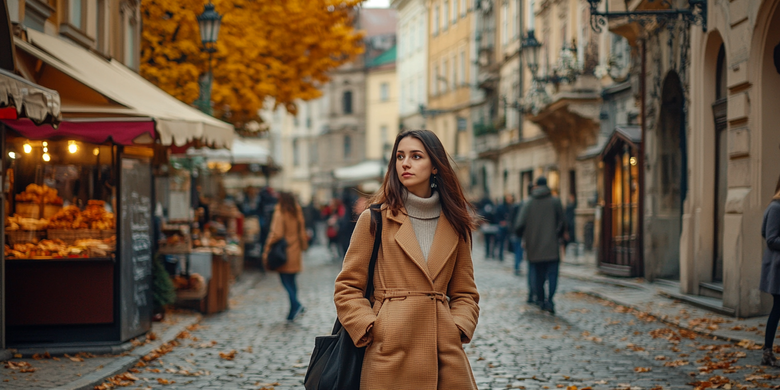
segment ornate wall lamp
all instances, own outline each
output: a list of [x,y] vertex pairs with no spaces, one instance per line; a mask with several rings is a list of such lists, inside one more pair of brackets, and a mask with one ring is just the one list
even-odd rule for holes
[[590,22],[592,30],[598,33],[602,33],[602,26],[605,26],[607,19],[612,18],[626,17],[630,21],[636,21],[641,22],[654,19],[659,22],[681,18],[688,24],[692,24],[701,25],[704,32],[707,31],[707,0],[688,0],[689,9],[678,9],[672,8],[671,0],[647,0],[652,3],[658,2],[667,8],[666,9],[627,11],[609,11],[609,1],[606,2],[604,11],[599,11],[601,0],[586,0],[589,2],[591,18]]

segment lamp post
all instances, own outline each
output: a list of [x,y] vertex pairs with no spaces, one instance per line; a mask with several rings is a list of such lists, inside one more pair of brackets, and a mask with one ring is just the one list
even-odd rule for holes
[[522,54],[527,66],[531,72],[534,81],[537,77],[539,61],[539,52],[542,45],[535,37],[535,33],[534,30],[529,30],[526,37],[522,43]]
[[212,114],[211,101],[211,91],[213,79],[212,66],[212,61],[213,53],[216,52],[216,43],[218,36],[221,23],[222,15],[216,12],[213,4],[210,1],[205,5],[203,13],[197,17],[201,37],[201,41],[203,46],[201,50],[208,53],[209,57],[208,62],[208,72],[206,76],[206,80],[200,82],[201,93],[196,104],[201,111],[210,115]]

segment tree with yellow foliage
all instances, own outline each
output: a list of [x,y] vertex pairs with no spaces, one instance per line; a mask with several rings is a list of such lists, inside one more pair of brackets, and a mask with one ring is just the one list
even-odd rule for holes
[[[228,120],[240,128],[248,121],[259,120],[258,111],[269,97],[292,114],[297,114],[296,99],[309,100],[322,96],[319,88],[329,80],[328,72],[351,60],[363,51],[362,34],[354,29],[352,23],[353,9],[364,0],[213,0],[216,9],[223,17],[215,52],[213,56],[213,75],[212,98],[216,116]],[[204,2],[188,0],[142,0],[143,35],[140,74],[168,93],[189,105],[199,97],[199,78],[208,70],[208,54],[201,51],[201,42],[196,18],[203,10]]]

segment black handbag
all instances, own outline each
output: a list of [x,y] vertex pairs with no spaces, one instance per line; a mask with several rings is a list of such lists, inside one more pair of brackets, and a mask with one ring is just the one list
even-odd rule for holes
[[[331,335],[315,337],[315,345],[304,381],[305,390],[359,390],[361,373],[365,347],[357,348],[348,334],[337,317]],[[379,210],[379,205],[371,205],[371,215],[375,228],[375,236],[373,249],[368,268],[368,278],[365,295],[368,300],[373,294],[373,276],[379,248],[381,241],[382,222]]]
[[267,257],[267,267],[269,270],[273,270],[277,269],[287,263],[287,247],[288,245],[286,239],[282,238],[280,240],[272,244]]

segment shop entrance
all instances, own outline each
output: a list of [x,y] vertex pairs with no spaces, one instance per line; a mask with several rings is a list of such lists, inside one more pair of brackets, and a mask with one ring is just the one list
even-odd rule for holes
[[664,80],[661,101],[661,110],[656,130],[656,155],[655,184],[651,194],[655,199],[654,214],[650,220],[649,238],[648,243],[652,255],[648,259],[650,268],[649,277],[655,278],[678,280],[680,272],[679,257],[680,236],[682,229],[682,206],[687,194],[687,166],[686,123],[684,115],[684,96],[681,81],[676,72],[670,72]]

